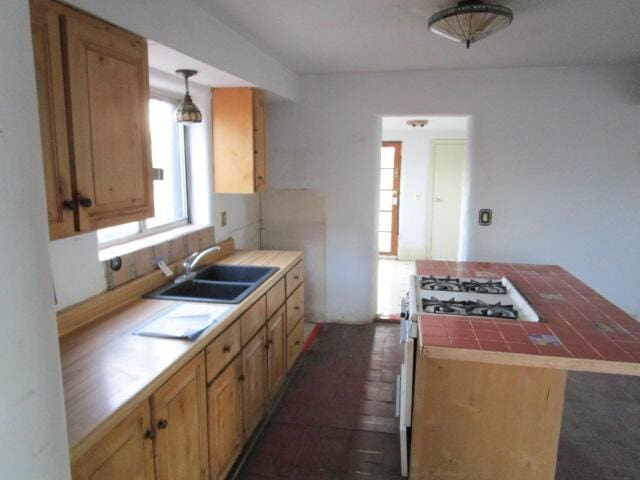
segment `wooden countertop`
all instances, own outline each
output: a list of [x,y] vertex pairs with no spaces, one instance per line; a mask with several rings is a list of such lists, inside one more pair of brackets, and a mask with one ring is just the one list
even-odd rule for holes
[[78,457],[106,432],[124,418],[137,406],[215,338],[255,301],[284,276],[287,271],[302,259],[302,253],[295,251],[238,251],[216,262],[222,264],[234,264],[279,267],[278,271],[240,304],[232,305],[223,319],[204,333],[194,342],[180,340],[146,337],[130,334],[137,328],[155,314],[172,305],[183,303],[162,300],[140,299],[105,317],[61,338],[60,344],[69,446],[72,460]]
[[544,322],[539,323],[472,317],[426,314],[421,315],[418,322],[421,353],[436,358],[476,361],[492,363],[635,375],[640,376],[640,323],[559,266],[497,263],[426,261],[417,261],[416,274],[473,278],[496,279],[506,276],[524,294]]

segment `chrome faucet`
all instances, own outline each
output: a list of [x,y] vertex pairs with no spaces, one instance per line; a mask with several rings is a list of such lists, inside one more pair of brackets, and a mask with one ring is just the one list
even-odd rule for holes
[[175,282],[178,283],[193,279],[197,273],[191,271],[197,266],[201,259],[210,253],[215,252],[220,252],[220,246],[212,246],[200,252],[195,252],[185,259],[183,263],[183,270],[182,274],[175,279]]

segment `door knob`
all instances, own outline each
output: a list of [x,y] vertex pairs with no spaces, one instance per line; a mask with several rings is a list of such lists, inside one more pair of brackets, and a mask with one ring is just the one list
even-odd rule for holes
[[443,202],[443,199],[439,197],[435,197],[434,200],[434,202],[438,203]]

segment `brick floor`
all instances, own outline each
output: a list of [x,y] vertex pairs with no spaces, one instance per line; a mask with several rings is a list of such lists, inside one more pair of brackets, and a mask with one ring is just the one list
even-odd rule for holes
[[[397,325],[376,323],[363,326],[323,325],[316,340],[302,358],[300,368],[237,478],[249,480],[271,479],[340,480],[354,479],[383,480],[400,480],[398,428],[394,405],[394,383],[401,361]],[[569,376],[558,463],[557,480],[640,480],[640,378],[576,373]]]

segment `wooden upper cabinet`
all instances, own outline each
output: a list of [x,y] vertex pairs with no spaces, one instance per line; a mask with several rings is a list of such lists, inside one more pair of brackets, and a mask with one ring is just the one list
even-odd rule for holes
[[209,451],[211,478],[213,480],[224,479],[240,453],[243,445],[243,415],[242,390],[240,378],[242,367],[241,357],[237,356],[211,384],[208,388],[209,442]]
[[32,0],[31,5],[31,17],[32,39],[35,66],[41,138],[44,167],[47,208],[51,240],[74,234],[74,211],[71,203],[73,199],[65,108],[64,76],[62,62],[62,43],[58,11],[51,8],[50,2]]
[[147,44],[144,39],[91,16],[51,0],[31,0],[32,32],[40,117],[47,199],[51,238],[57,238],[153,216],[153,187],[148,110],[149,94]]
[[153,216],[153,187],[148,112],[149,94],[147,45],[144,39],[84,15],[69,15],[62,18],[67,47],[68,92],[72,130],[71,139],[77,186],[79,230],[86,231],[143,219]]
[[208,480],[208,449],[205,362],[204,353],[200,353],[151,396],[154,426],[156,430],[155,447],[155,456],[156,478],[160,480]]
[[146,399],[140,406],[114,428],[90,450],[72,464],[72,480],[106,480],[117,479],[150,480],[154,478],[153,452],[149,403]]
[[244,87],[240,88],[222,88],[212,89],[212,122],[215,193],[253,193],[266,190],[267,185],[266,170],[266,105],[264,93],[256,88]]

